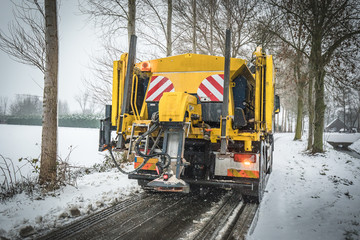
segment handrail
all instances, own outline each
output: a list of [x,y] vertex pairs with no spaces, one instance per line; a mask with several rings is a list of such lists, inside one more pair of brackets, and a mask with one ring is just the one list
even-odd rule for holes
[[[136,104],[137,97],[138,81],[138,76],[135,74],[133,74],[132,83],[132,87],[131,100],[130,102],[132,110],[134,114],[136,120],[140,120],[140,118],[138,110]],[[136,79],[135,94],[135,98],[134,95],[134,80]],[[135,108],[134,105],[134,101],[135,103]]]

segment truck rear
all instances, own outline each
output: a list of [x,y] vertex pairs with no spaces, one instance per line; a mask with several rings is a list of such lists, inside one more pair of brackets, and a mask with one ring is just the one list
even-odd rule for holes
[[[112,104],[106,108],[106,118],[101,122],[99,150],[123,151],[127,158],[134,160],[134,170],[129,173],[129,179],[136,179],[142,187],[158,191],[189,192],[191,186],[202,186],[240,189],[246,195],[255,197],[257,201],[261,200],[267,177],[272,169],[274,144],[273,135],[273,123],[274,115],[278,110],[278,106],[274,107],[275,103],[274,86],[274,70],[272,56],[262,52],[260,47],[254,52],[255,62],[254,70],[250,71],[245,60],[237,58],[229,58],[227,65],[225,57],[195,54],[191,53],[134,63],[131,53],[122,55],[120,60],[114,62]],[[116,138],[111,139],[111,132],[116,132]]]

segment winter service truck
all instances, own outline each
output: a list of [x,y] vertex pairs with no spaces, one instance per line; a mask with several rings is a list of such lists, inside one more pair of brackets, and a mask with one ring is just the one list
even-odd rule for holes
[[254,53],[254,64],[250,71],[247,61],[239,58],[230,58],[230,39],[227,35],[225,46],[225,57],[196,54],[191,53],[135,63],[136,36],[132,35],[130,42],[129,53],[123,54],[119,60],[113,62],[113,78],[112,105],[106,105],[105,119],[101,120],[99,146],[99,151],[109,150],[114,161],[113,151],[121,151],[126,158],[134,162],[134,170],[127,172],[115,162],[120,171],[128,174],[129,179],[137,179],[140,186],[157,191],[190,192],[190,186],[214,187],[238,189],[245,195],[260,202],[268,175],[272,172],[274,141],[274,114],[279,111],[278,97],[274,95],[274,69],[272,55],[266,55],[259,46]]

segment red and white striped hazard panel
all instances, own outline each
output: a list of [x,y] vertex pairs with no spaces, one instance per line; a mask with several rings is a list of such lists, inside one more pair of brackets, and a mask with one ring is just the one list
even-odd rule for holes
[[217,74],[209,76],[202,81],[197,91],[197,94],[202,102],[208,102],[212,101],[219,102],[223,101],[223,95],[224,75],[222,74]]
[[174,86],[172,82],[167,78],[163,76],[152,76],[151,79],[147,94],[146,101],[159,101],[162,96],[164,92],[174,92]]

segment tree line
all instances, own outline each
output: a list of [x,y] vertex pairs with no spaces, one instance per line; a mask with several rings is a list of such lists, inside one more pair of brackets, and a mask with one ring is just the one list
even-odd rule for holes
[[[96,24],[109,41],[104,47],[106,53],[111,53],[110,57],[118,56],[124,49],[117,49],[112,40],[122,34],[136,34],[143,38],[143,42],[154,47],[153,57],[161,57],[188,52],[204,54],[224,55],[224,28],[229,27],[232,31],[232,57],[242,57],[251,61],[251,52],[258,44],[274,55],[278,68],[282,70],[278,75],[277,91],[284,100],[282,105],[288,115],[282,117],[284,123],[292,115],[296,117],[295,140],[301,139],[304,127],[304,115],[308,116],[308,150],[314,153],[323,151],[323,137],[326,109],[336,109],[336,105],[341,101],[336,93],[340,89],[347,89],[355,106],[350,112],[352,123],[359,121],[360,102],[358,92],[360,88],[360,80],[358,64],[359,60],[360,8],[357,0],[304,1],[300,0],[270,0],[266,1],[252,0],[209,0],[205,1],[185,0],[174,1],[152,0],[107,1],[91,0],[80,1],[80,10],[94,20]],[[95,95],[99,92],[108,92],[111,98],[111,92],[106,90],[103,83],[112,78],[110,72],[103,63],[103,68],[95,68],[96,72],[107,79],[98,84],[88,82]],[[345,108],[342,115],[349,115]],[[97,97],[104,101],[104,97]],[[107,71],[110,75],[103,74]]]
[[[11,101],[5,97],[0,97],[0,123],[5,124],[28,125],[35,125],[42,126],[43,102],[41,96],[25,94],[16,94],[16,98]],[[97,128],[100,126],[99,121],[102,117],[102,111],[99,111],[97,104],[94,104],[89,97],[89,93],[85,92],[82,94],[78,94],[75,98],[81,109],[75,112],[70,112],[69,106],[67,100],[58,100],[58,125],[63,127]]]

